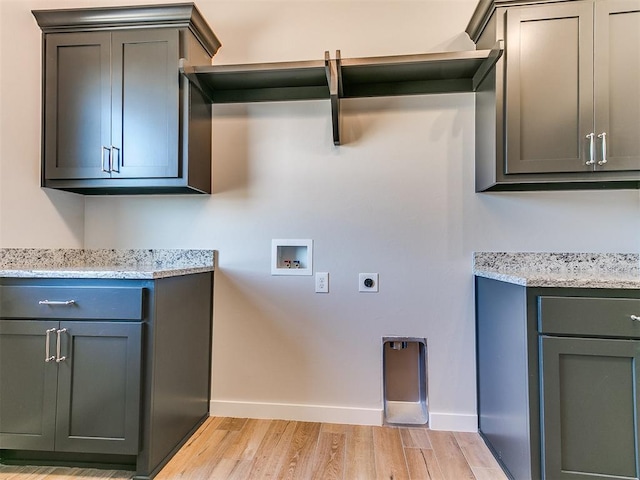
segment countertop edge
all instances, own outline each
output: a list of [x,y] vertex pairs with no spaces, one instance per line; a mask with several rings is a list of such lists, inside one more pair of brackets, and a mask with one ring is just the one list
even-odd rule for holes
[[485,271],[475,270],[473,272],[474,276],[481,277],[501,281],[506,283],[510,283],[523,286],[527,286],[527,279],[523,277],[502,273]]
[[79,269],[18,269],[0,270],[0,278],[32,278],[71,279],[138,279],[142,280],[149,279],[153,280],[156,279],[187,275],[214,271],[213,266],[203,266],[201,267],[192,267],[144,270],[126,269],[85,270]]
[[624,289],[640,289],[640,255],[636,253],[599,253],[577,252],[473,252],[473,275],[527,287]]
[[567,276],[561,274],[557,274],[553,276],[545,275],[525,275],[509,274],[501,272],[476,270],[473,272],[476,277],[481,277],[527,287],[556,288],[580,288],[603,289],[640,289],[640,278],[611,278],[603,277],[599,278],[587,277],[582,278]]
[[191,249],[92,249],[34,249],[2,248],[0,252],[0,277],[8,278],[97,279],[156,279],[194,274],[215,271],[215,250]]

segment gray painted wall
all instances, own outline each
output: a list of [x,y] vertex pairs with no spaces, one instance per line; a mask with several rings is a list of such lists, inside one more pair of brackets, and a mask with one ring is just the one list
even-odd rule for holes
[[[343,102],[343,147],[332,146],[329,102],[311,102],[216,106],[214,113],[213,196],[201,197],[85,197],[39,189],[40,87],[40,36],[30,9],[114,4],[103,0],[0,0],[0,189],[0,247],[213,248],[220,252],[215,286],[213,408],[220,413],[369,423],[380,417],[381,401],[381,337],[394,334],[428,338],[430,411],[434,428],[467,430],[475,428],[474,308],[470,258],[474,250],[638,252],[640,204],[638,191],[474,194],[474,99],[472,94],[348,100]],[[215,64],[320,59],[325,50],[341,49],[343,57],[374,56],[474,48],[463,32],[475,5],[475,0],[377,1],[198,1],[198,6],[223,43]],[[330,273],[330,294],[314,294],[313,277],[278,277],[269,275],[271,238],[313,238],[315,270]],[[357,293],[358,272],[380,272],[379,294]]]

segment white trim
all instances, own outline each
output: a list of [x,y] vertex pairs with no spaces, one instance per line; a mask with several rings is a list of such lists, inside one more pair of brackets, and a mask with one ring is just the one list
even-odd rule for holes
[[241,418],[276,419],[315,422],[361,425],[369,425],[378,426],[382,425],[383,415],[383,409],[331,406],[288,404],[266,403],[217,400],[211,400],[210,405],[210,415]]
[[[211,416],[218,416],[242,418],[273,419],[358,425],[368,425],[379,426],[383,424],[383,417],[384,413],[382,409],[333,406],[269,403],[217,400],[211,400],[210,405]],[[428,427],[433,430],[437,430],[457,432],[477,432],[477,416],[470,414],[458,414],[430,412]]]
[[429,428],[433,430],[437,430],[459,432],[478,432],[478,422],[477,415],[463,414],[439,413],[429,412]]

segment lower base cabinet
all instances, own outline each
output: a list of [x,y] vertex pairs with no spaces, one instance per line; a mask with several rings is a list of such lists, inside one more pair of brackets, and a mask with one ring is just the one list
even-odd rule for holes
[[516,479],[574,480],[581,479],[640,479],[640,322],[634,316],[640,316],[640,290],[622,290],[555,288],[529,288],[489,279],[476,278],[478,398],[479,430],[485,441],[510,477]]
[[638,449],[637,444],[639,400],[638,390],[640,386],[640,341],[581,338],[541,337],[543,399],[542,406],[543,452],[545,478],[563,480],[591,478],[619,479],[624,478],[638,479]]
[[0,320],[0,376],[2,388],[2,400],[0,404],[0,447],[4,448],[93,453],[136,454],[138,450],[139,429],[142,329],[141,322],[60,322],[9,320]]
[[136,479],[152,478],[208,416],[209,408],[213,276],[211,272],[152,280],[0,279],[0,462],[17,464],[34,462],[131,469]]

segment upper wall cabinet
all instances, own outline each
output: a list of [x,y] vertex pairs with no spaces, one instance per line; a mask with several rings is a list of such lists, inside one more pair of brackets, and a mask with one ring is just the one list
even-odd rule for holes
[[43,113],[42,186],[89,194],[184,193],[211,193],[211,104],[179,71],[180,58],[203,64],[210,63],[220,44],[193,4],[38,11],[32,12],[43,32]]
[[638,188],[640,179],[640,0],[572,0],[560,2],[530,1],[483,1],[479,4],[467,30],[479,49],[504,39],[506,52],[476,91],[476,187],[477,191],[500,190],[594,188]]

